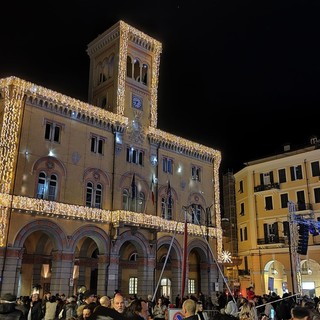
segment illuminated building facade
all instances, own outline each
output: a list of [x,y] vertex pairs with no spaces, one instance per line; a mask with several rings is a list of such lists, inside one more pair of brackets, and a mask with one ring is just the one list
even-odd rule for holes
[[118,289],[128,296],[135,294],[142,297],[155,293],[168,295],[171,299],[181,292],[182,280],[185,216],[187,220],[187,254],[185,294],[201,292],[210,295],[218,285],[223,286],[216,258],[222,253],[222,237],[220,213],[219,174],[221,155],[219,151],[162,131],[157,126],[157,96],[161,43],[123,22],[121,20],[89,44],[87,51],[90,58],[89,104],[15,77],[0,79],[1,154],[0,167],[0,270],[1,274],[0,293],[12,292],[18,295],[29,295],[34,287],[57,293],[73,294],[82,286],[94,290],[100,295],[111,295]]
[[[242,263],[239,267],[239,274],[242,295],[246,295],[245,289],[252,285],[256,294],[260,295],[271,292],[275,292],[282,297],[283,293],[287,292],[319,296],[320,279],[319,275],[320,267],[320,253],[319,249],[320,241],[319,231],[320,203],[320,152],[318,138],[312,138],[307,146],[295,149],[285,146],[283,152],[279,154],[247,163],[245,168],[235,174],[235,186],[238,238],[238,254],[242,259]],[[304,241],[305,248],[299,248]],[[301,235],[301,230],[308,230]]]

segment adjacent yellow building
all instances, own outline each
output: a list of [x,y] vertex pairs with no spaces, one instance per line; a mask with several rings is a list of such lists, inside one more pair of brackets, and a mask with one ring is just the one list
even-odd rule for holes
[[[282,296],[284,292],[299,293],[320,296],[320,283],[319,273],[320,252],[319,247],[320,241],[319,230],[320,194],[320,172],[319,167],[320,155],[319,142],[317,138],[312,138],[307,146],[292,150],[289,145],[285,146],[283,152],[279,154],[247,163],[245,168],[235,174],[235,184],[236,206],[238,238],[238,255],[242,258],[241,271],[239,278],[241,285],[241,293],[246,296],[245,289],[251,285],[255,287],[255,292],[260,295],[272,291]],[[307,228],[308,245],[306,254],[299,254],[299,233],[302,229],[301,225]]]

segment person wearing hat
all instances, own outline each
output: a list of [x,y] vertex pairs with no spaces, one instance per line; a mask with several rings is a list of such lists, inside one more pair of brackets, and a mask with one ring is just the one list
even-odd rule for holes
[[77,307],[76,298],[73,296],[71,296],[66,299],[66,303],[64,307],[64,315],[65,315],[64,319],[68,320],[72,319],[72,318],[77,316],[77,311],[76,313]]
[[83,312],[84,307],[88,306],[92,309],[92,313],[97,304],[95,301],[96,300],[95,295],[95,294],[89,290],[86,290],[83,294],[83,302],[79,307],[78,305],[77,311],[77,315],[79,318],[82,314],[82,310]]
[[12,294],[8,293],[5,293],[0,299],[0,319],[3,320],[9,319],[12,320],[26,320],[22,311],[17,309],[16,308],[16,296]]

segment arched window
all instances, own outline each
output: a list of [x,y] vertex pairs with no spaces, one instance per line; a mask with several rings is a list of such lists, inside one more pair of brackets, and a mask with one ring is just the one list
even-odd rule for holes
[[139,60],[136,59],[134,63],[134,79],[139,82],[140,82],[140,64]]
[[173,209],[174,201],[171,197],[171,202],[170,200],[169,202],[167,197],[162,197],[161,200],[161,206],[162,218],[166,219],[167,220],[172,220],[173,213]]
[[57,194],[58,177],[54,174],[49,175],[51,176],[47,176],[46,172],[41,171],[43,172],[40,172],[38,177],[37,194],[37,198],[42,199],[53,201],[56,200]]
[[143,63],[142,70],[142,82],[144,85],[148,85],[148,65],[144,64]]
[[104,67],[102,63],[99,63],[97,66],[97,85],[101,84],[102,83],[106,80],[105,77],[104,71]]
[[122,209],[125,210],[129,210],[129,193],[128,189],[124,189],[123,191],[122,198]]
[[130,56],[127,56],[127,77],[132,78],[132,60]]
[[171,259],[170,254],[169,256],[166,254],[165,254],[161,256],[159,260],[159,263],[163,263],[167,262],[165,263],[170,264],[172,262]]
[[53,201],[56,199],[57,185],[57,176],[54,174],[52,174],[48,182],[49,186],[48,195],[48,200]]
[[143,192],[140,192],[137,200],[137,212],[144,212],[145,204],[145,196]]
[[133,253],[129,256],[129,261],[137,261],[138,254],[135,252]]
[[38,181],[37,194],[37,198],[42,199],[44,199],[45,192],[46,178],[46,174],[44,172],[40,172],[39,174]]
[[99,184],[94,185],[92,182],[88,182],[86,188],[86,206],[91,207],[97,208],[101,208],[102,206],[102,186],[103,185]]
[[114,55],[111,55],[108,62],[108,79],[109,79],[113,77],[114,69]]
[[101,184],[97,184],[95,192],[95,203],[94,207],[97,208],[101,208],[102,202],[102,186]]
[[146,199],[145,201],[145,194],[142,192],[137,193],[137,187],[135,184],[134,189],[135,187],[134,195],[132,195],[132,189],[130,193],[128,189],[123,189],[122,200],[122,206],[123,210],[127,210],[135,212],[144,212]]
[[101,108],[106,109],[107,105],[107,98],[105,97],[103,97],[101,101]]
[[191,209],[192,207],[192,211],[191,220],[193,221],[189,221],[195,224],[203,224],[205,223],[205,219],[202,219],[201,221],[201,216],[202,206],[198,204],[192,204]]

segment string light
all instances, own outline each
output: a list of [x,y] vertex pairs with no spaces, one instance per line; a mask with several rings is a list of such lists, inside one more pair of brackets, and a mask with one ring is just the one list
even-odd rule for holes
[[[217,252],[219,257],[222,251],[222,233],[220,215],[219,178],[219,169],[221,161],[221,152],[170,134],[157,129],[157,94],[159,74],[160,57],[162,50],[162,44],[149,36],[120,20],[119,29],[115,29],[114,33],[120,32],[119,73],[117,86],[118,88],[116,106],[116,113],[111,112],[80,101],[15,77],[0,79],[0,87],[4,95],[4,103],[3,122],[0,141],[0,246],[4,246],[5,232],[9,208],[28,213],[32,212],[41,215],[45,214],[66,219],[82,219],[119,225],[121,221],[134,225],[143,225],[172,233],[176,228],[176,221],[169,221],[156,216],[121,210],[112,211],[66,204],[38,199],[9,195],[14,177],[14,166],[18,145],[18,135],[21,124],[21,115],[23,107],[24,99],[30,99],[38,104],[40,100],[57,109],[62,107],[74,118],[86,118],[94,120],[98,123],[105,123],[109,126],[125,129],[128,125],[128,118],[124,117],[126,72],[126,63],[129,40],[134,42],[153,52],[152,71],[150,89],[150,101],[151,113],[150,126],[147,131],[150,141],[156,141],[165,147],[187,155],[191,155],[213,163],[213,197],[215,201],[214,205],[216,217],[216,228],[210,227],[188,224],[188,233],[199,236],[208,231],[208,237],[217,238]],[[177,232],[184,233],[184,222],[178,223]],[[99,41],[104,42],[109,41],[103,37]],[[115,34],[109,33],[110,40]]]

